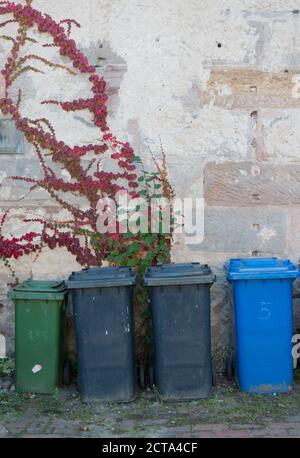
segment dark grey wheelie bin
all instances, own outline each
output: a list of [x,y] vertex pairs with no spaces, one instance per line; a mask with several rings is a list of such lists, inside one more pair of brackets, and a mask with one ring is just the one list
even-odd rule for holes
[[133,287],[136,280],[136,275],[132,269],[124,267],[99,268],[87,269],[71,275],[66,285],[71,293],[75,322],[79,383],[79,387],[83,401],[88,402],[106,401],[129,402],[135,398],[136,390],[136,366],[134,348],[134,331],[132,297]]
[[154,352],[154,368],[155,384],[162,399],[171,401],[182,400],[190,400],[204,398],[209,396],[212,384],[211,341],[210,302],[210,288],[216,278],[208,266],[197,263],[189,263],[187,264],[174,264],[157,266],[147,269],[144,278],[144,282],[150,289],[153,330]]

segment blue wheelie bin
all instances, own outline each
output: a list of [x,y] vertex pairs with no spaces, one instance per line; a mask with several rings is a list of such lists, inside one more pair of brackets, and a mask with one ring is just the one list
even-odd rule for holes
[[287,392],[292,388],[293,378],[292,349],[292,293],[293,283],[298,274],[296,267],[288,260],[282,260],[274,258],[255,258],[233,259],[226,263],[227,279],[233,285],[235,341],[235,371],[237,383],[242,391],[251,393],[266,394]]

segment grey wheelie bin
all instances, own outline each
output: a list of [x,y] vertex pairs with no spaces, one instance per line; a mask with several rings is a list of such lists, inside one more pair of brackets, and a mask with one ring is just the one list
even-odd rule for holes
[[134,331],[132,297],[133,287],[136,280],[136,275],[132,269],[124,267],[104,267],[84,270],[80,272],[72,274],[67,282],[67,286],[71,293],[75,322],[77,355],[79,378],[79,387],[83,401],[88,402],[106,401],[129,402],[135,398],[136,390],[136,366],[134,348]]
[[197,263],[189,263],[187,264],[175,264],[156,266],[148,269],[145,274],[144,279],[145,284],[150,290],[153,330],[154,352],[154,368],[155,384],[162,399],[171,401],[182,400],[190,400],[208,397],[210,393],[212,384],[211,343],[210,298],[210,288],[216,278],[208,266]]

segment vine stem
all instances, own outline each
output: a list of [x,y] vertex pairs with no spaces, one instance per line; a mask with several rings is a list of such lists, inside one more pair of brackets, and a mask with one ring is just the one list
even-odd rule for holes
[[18,38],[14,40],[14,43],[12,48],[10,57],[12,60],[13,64],[10,68],[10,70],[6,75],[6,98],[8,98],[9,94],[8,90],[12,83],[12,75],[16,67],[16,62],[18,57],[20,53],[21,48],[25,45],[27,36],[28,27],[24,26],[18,28]]

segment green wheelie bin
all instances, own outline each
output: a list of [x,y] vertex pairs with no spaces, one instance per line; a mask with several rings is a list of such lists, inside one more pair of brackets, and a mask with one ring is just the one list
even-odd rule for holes
[[15,303],[15,343],[16,391],[20,393],[29,392],[29,393],[52,394],[59,385],[61,380],[62,360],[62,351],[63,319],[67,298],[67,293],[64,282],[52,281],[40,281],[28,280],[9,291],[9,296]]

